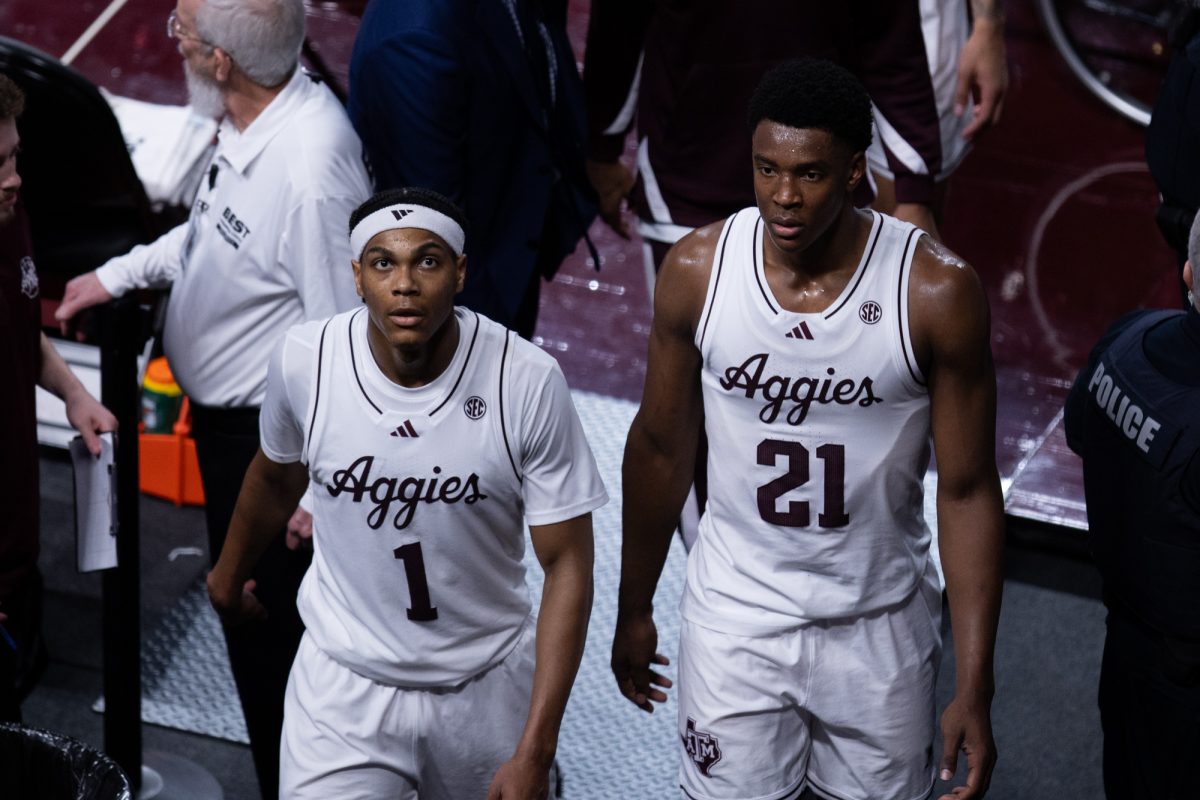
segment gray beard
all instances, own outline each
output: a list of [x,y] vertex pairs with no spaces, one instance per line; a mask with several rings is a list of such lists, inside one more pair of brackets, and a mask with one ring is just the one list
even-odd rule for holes
[[189,101],[191,107],[197,115],[220,120],[224,115],[226,111],[222,92],[220,86],[204,75],[196,71],[185,61],[183,65]]

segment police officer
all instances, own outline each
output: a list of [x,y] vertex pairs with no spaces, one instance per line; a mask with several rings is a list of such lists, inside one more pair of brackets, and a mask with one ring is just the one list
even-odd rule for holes
[[1086,499],[1093,551],[1102,574],[1108,619],[1098,698],[1104,735],[1103,769],[1108,799],[1195,797],[1195,780],[1189,763],[1200,750],[1200,456],[1200,315],[1193,293],[1193,265],[1200,262],[1200,220],[1198,216],[1191,226],[1183,278],[1189,289],[1187,311],[1139,310],[1120,319],[1101,338],[1071,390],[1065,411],[1068,445],[1083,458]]

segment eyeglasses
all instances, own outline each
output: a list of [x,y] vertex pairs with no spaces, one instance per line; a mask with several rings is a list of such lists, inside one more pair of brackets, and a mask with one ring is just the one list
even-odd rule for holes
[[191,39],[204,44],[208,44],[205,40],[195,34],[184,31],[178,20],[177,11],[173,9],[168,16],[166,32],[168,38],[177,39]]

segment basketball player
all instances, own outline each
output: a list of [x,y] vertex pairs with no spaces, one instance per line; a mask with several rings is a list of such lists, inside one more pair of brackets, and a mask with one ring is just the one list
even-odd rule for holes
[[[940,167],[935,174],[929,205],[939,227],[942,221],[949,177],[961,163],[978,137],[998,122],[1002,113],[1008,82],[1004,35],[1006,13],[1004,0],[919,0],[921,30],[937,112],[941,152]],[[900,136],[879,107],[874,112],[878,134],[867,151],[868,165],[876,195],[871,207],[889,214],[895,213],[897,206],[894,174],[888,155],[902,163],[919,166],[919,157]]]
[[[452,303],[466,276],[464,216],[450,201],[428,190],[408,189],[380,193],[354,211],[349,224],[355,283],[366,307],[291,329],[272,360],[262,418],[262,445],[244,483],[225,548],[208,581],[213,605],[230,621],[263,613],[246,578],[258,555],[312,480],[314,557],[297,599],[306,630],[288,683],[281,757],[281,796],[288,798],[545,798],[565,704],[582,654],[592,594],[592,512],[608,500],[558,366],[550,356],[492,321]],[[546,576],[539,618],[532,619],[522,563],[525,521]]]
[[960,749],[967,754],[967,782],[945,797],[982,798],[996,757],[988,716],[993,689],[992,655],[1000,601],[1001,497],[994,461],[994,377],[989,348],[987,303],[978,279],[965,263],[910,224],[852,206],[851,194],[863,176],[871,128],[871,102],[853,75],[826,61],[787,62],[765,75],[750,104],[756,205],[681,239],[666,259],[658,284],[644,396],[625,450],[622,576],[612,664],[622,694],[646,711],[667,699],[651,605],[675,521],[689,485],[701,415],[709,441],[709,503],[688,563],[678,668],[682,787],[685,798],[792,798],[803,795],[850,800],[911,800],[928,797],[933,784],[934,684],[940,656],[940,595],[922,514],[922,481],[933,441],[937,453],[939,530],[956,647],[957,693],[941,719],[946,744],[939,763],[943,780],[952,778]]

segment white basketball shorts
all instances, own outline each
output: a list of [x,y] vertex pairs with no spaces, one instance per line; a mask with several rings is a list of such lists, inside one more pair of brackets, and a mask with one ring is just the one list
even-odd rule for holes
[[[922,31],[938,116],[942,155],[942,167],[934,176],[935,181],[942,182],[955,170],[969,151],[970,146],[961,136],[972,118],[972,104],[969,100],[961,117],[954,115],[954,95],[957,84],[959,57],[970,32],[967,4],[959,0],[919,0]],[[889,180],[895,179],[884,149],[885,142],[898,159],[916,173],[921,173],[921,158],[898,134],[878,109],[873,106],[875,118],[875,134],[866,154],[871,172]]]
[[692,800],[790,800],[807,787],[830,800],[914,800],[927,797],[933,787],[934,692],[941,651],[941,594],[933,568],[905,604],[851,619],[813,622],[775,635],[747,637],[713,631],[685,620],[681,628],[678,670],[681,755],[679,778],[683,796]]
[[281,799],[286,800],[375,800],[383,797],[398,800],[483,800],[496,770],[513,755],[529,711],[535,656],[534,622],[531,618],[512,652],[503,661],[461,685],[444,688],[403,688],[377,683],[332,660],[305,635],[300,645],[287,685],[280,765]]

